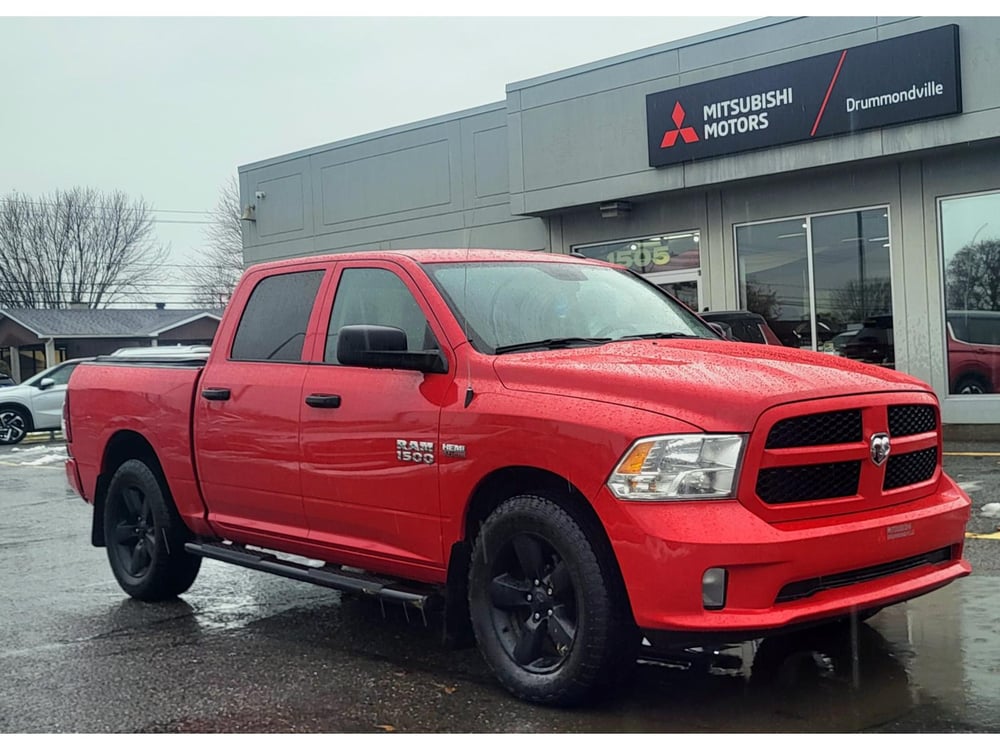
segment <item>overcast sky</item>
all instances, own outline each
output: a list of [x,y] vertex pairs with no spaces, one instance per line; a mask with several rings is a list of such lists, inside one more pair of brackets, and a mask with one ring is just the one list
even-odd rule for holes
[[[242,164],[504,99],[506,84],[750,20],[746,17],[600,17],[232,18],[22,18],[0,16],[0,63],[4,72],[0,149],[0,195],[14,190],[34,196],[79,185],[144,197],[156,210],[158,237],[172,248],[172,263],[182,263],[198,251],[205,227],[202,223],[217,200],[219,188]],[[182,303],[185,289],[173,285],[168,302]]]

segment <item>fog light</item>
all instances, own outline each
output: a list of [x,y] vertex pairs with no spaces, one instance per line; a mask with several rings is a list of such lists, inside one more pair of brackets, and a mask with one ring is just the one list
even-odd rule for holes
[[727,579],[727,571],[723,568],[710,568],[705,571],[702,580],[702,589],[703,605],[706,610],[716,610],[721,609],[725,606]]

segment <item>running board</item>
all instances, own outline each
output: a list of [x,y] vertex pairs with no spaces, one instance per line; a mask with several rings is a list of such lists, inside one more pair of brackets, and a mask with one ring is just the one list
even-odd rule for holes
[[415,585],[409,586],[393,579],[381,578],[366,573],[328,564],[321,567],[314,567],[280,559],[274,555],[263,551],[250,550],[234,544],[187,542],[184,549],[191,554],[322,586],[346,592],[370,596],[384,602],[392,602],[414,607],[422,613],[426,623],[426,613],[439,607],[443,599],[437,591]]

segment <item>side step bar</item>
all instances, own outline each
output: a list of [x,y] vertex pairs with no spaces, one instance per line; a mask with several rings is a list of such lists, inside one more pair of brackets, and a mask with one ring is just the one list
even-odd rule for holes
[[191,554],[322,586],[350,593],[367,595],[385,602],[392,602],[414,607],[422,613],[426,623],[426,612],[439,608],[444,598],[435,590],[375,576],[329,564],[318,568],[280,559],[274,555],[232,544],[187,542],[184,549]]

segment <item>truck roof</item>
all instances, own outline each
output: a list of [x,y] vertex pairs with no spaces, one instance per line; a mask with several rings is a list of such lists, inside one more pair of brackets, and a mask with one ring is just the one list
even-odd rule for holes
[[586,263],[596,265],[609,265],[605,262],[576,256],[538,251],[486,249],[453,249],[416,249],[380,250],[314,255],[258,263],[251,266],[256,269],[267,269],[298,265],[304,262],[394,259],[404,257],[420,263],[475,262],[514,262],[519,261],[563,263]]

